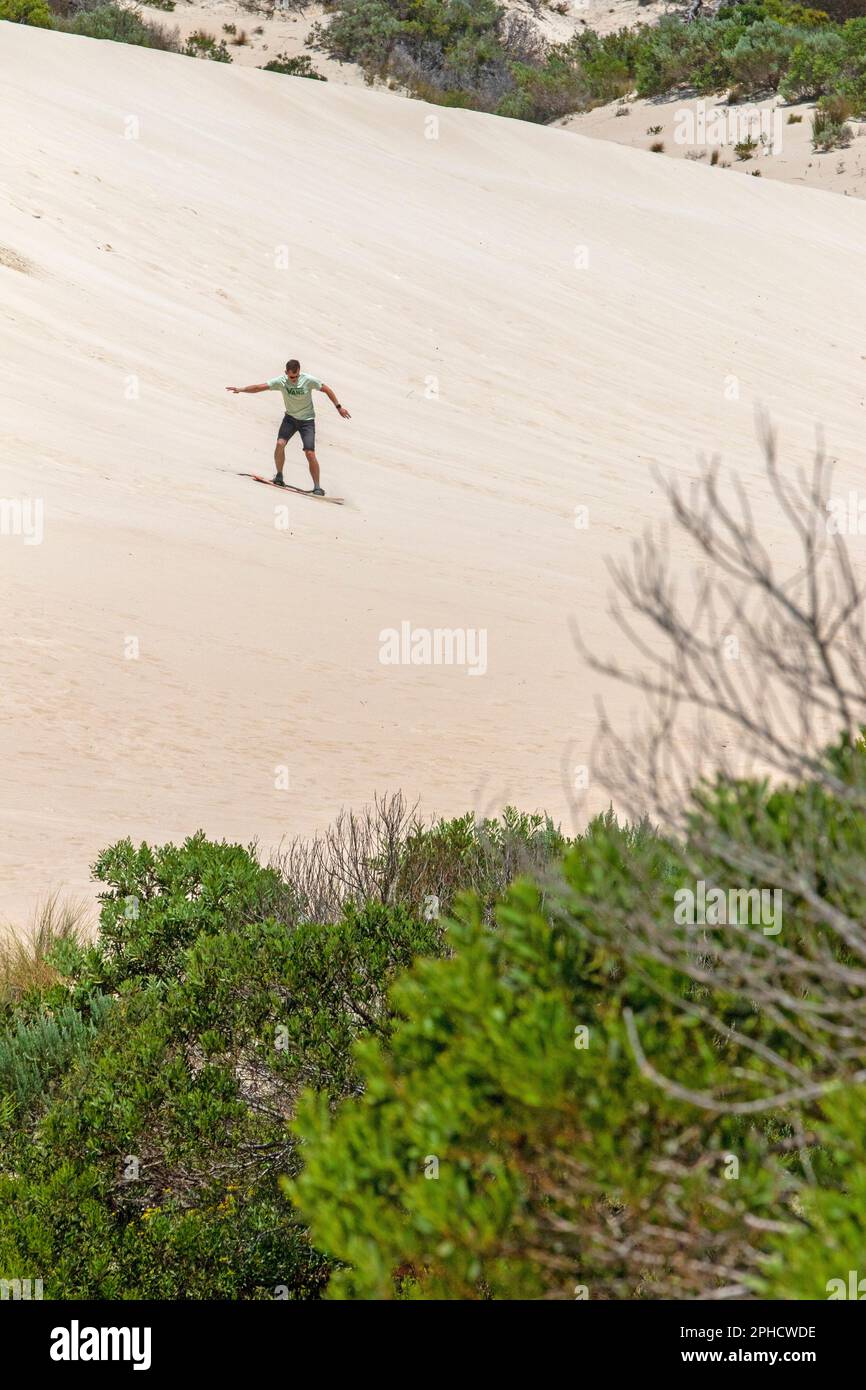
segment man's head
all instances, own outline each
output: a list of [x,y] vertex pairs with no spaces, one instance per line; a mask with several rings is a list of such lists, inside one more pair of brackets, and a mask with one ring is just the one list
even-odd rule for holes
[[286,364],[286,374],[291,381],[296,381],[300,372],[300,362],[296,359],[289,359]]

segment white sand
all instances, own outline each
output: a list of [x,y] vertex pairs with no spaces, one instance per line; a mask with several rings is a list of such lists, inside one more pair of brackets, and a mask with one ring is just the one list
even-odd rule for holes
[[[272,845],[386,789],[401,787],[430,811],[497,810],[506,800],[568,816],[570,768],[589,759],[600,682],[575,657],[566,622],[576,614],[599,653],[616,645],[605,611],[605,563],[661,511],[647,470],[652,459],[691,471],[697,451],[720,449],[746,476],[760,519],[765,497],[751,419],[756,399],[772,407],[791,463],[809,460],[815,421],[825,421],[831,450],[856,472],[863,463],[866,208],[858,201],[711,170],[555,130],[421,105],[331,83],[316,83],[3,24],[0,28],[4,200],[0,207],[0,498],[44,501],[44,543],[3,534],[2,916],[19,922],[46,890],[86,891],[90,860],[117,836],[176,838],[196,830]],[[289,499],[290,530],[274,526],[280,495],[233,475],[235,469],[268,469],[280,405],[275,395],[229,397],[222,388],[275,374],[291,353],[334,385],[354,419],[318,408],[323,482],[346,506]],[[402,623],[488,631],[488,673],[474,678],[460,668],[380,665],[379,632]],[[635,698],[617,692],[610,708],[625,721]],[[291,444],[289,475],[303,481],[302,455]],[[590,529],[574,530],[574,508],[589,505]],[[740,379],[739,401],[725,399],[726,376]],[[577,246],[589,247],[589,268],[575,269]]]

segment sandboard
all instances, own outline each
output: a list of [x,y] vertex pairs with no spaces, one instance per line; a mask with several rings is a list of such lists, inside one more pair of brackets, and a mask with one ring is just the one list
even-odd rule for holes
[[260,483],[271,486],[282,492],[290,492],[294,494],[309,497],[317,501],[334,503],[340,505],[344,504],[344,499],[326,494],[323,496],[315,494],[310,490],[304,489],[284,483],[282,487],[263,476],[251,473],[241,472],[238,476],[246,476]]

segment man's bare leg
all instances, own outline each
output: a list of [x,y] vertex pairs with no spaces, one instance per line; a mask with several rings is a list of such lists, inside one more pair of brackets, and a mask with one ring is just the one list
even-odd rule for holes
[[320,475],[319,464],[314,450],[304,450],[314,487],[320,487]]
[[274,453],[274,458],[277,474],[281,476],[283,471],[286,441],[278,439]]

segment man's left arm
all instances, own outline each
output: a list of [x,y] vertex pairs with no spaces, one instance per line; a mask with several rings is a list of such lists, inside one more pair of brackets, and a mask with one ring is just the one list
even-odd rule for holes
[[350,418],[350,412],[341,405],[332,389],[327,385],[322,383],[319,389],[330,399],[340,415],[344,418]]

